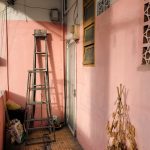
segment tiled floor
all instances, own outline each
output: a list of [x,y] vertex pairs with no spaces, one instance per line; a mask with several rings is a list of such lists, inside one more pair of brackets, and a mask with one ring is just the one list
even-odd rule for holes
[[[47,147],[46,147],[43,145],[34,145],[26,146],[25,144],[19,145],[13,145],[7,144],[6,149],[7,150],[83,150],[77,141],[72,135],[70,131],[67,127],[63,127],[63,128],[56,131],[56,142],[52,142],[51,145],[47,145]],[[40,132],[37,132],[32,136],[36,137],[39,133]]]

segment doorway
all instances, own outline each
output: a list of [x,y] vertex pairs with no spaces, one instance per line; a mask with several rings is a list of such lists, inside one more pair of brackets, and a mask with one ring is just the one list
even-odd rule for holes
[[76,42],[74,41],[71,42],[70,41],[68,45],[67,43],[67,92],[66,109],[66,118],[68,126],[74,136],[75,136],[76,132]]

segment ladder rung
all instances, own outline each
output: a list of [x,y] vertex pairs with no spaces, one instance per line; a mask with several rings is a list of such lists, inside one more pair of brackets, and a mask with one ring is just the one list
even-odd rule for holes
[[[46,68],[45,70],[31,70],[27,71],[30,73],[34,73],[41,72],[39,73],[43,72],[43,73],[47,72]],[[52,71],[47,71],[50,73],[52,73]]]
[[29,70],[29,73],[39,73],[37,72],[41,73],[43,72],[43,73],[47,72],[46,68],[45,70]]
[[39,87],[37,86],[43,87],[41,86],[46,87],[46,85],[45,85],[32,85],[35,87]]
[[48,53],[44,52],[34,52],[37,54],[41,54],[46,55]]
[[40,38],[38,37],[45,38],[47,37],[47,35],[37,35],[33,34],[35,37]]
[[32,130],[45,129],[52,128],[52,125],[48,126],[46,126],[38,127],[29,128],[27,129],[31,131]]
[[35,68],[34,71],[46,71],[46,69],[44,68]]
[[27,105],[31,105],[42,104],[48,104],[49,102],[44,101],[40,102],[41,101],[37,102],[31,102],[27,103]]
[[45,83],[45,85],[34,85],[30,87],[28,87],[28,89],[32,89],[31,90],[35,88],[39,89],[40,88],[44,89],[48,89],[48,87]]
[[46,90],[50,88],[48,87],[41,87],[37,88],[28,88],[31,90]]

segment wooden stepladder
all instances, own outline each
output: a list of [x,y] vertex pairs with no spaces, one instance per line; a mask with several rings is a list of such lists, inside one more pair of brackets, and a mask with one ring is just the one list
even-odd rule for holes
[[[33,69],[28,72],[27,91],[26,100],[27,98],[26,104],[25,123],[27,138],[26,142],[27,144],[48,143],[55,141],[55,128],[52,114],[51,109],[50,88],[49,83],[48,59],[47,37],[48,35],[46,30],[42,30],[36,29],[38,30],[34,30],[34,48],[33,65]],[[44,129],[48,129],[48,134],[43,134],[42,136],[34,138],[29,138],[29,133],[36,130],[46,130]]]

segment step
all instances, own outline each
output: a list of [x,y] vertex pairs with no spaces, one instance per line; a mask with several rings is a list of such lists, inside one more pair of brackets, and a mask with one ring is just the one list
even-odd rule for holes
[[48,35],[44,35],[32,34],[37,38],[46,38],[47,36]]
[[46,38],[47,36],[48,35],[46,30],[34,30],[34,34],[32,34],[36,37],[42,37]]

